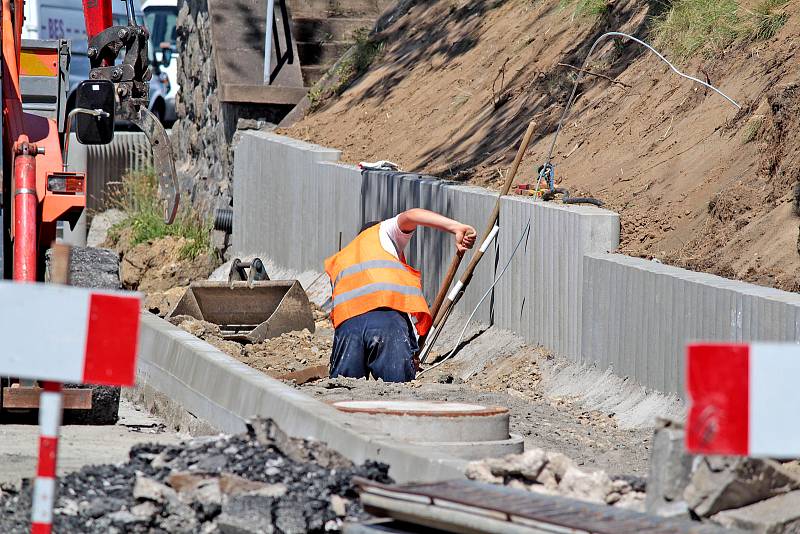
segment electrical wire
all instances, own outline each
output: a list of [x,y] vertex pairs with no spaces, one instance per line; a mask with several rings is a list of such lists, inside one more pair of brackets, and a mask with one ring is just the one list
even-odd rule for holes
[[[536,189],[538,191],[542,181],[549,172],[552,180],[552,156],[557,140],[576,97],[578,87],[583,80],[586,72],[585,68],[597,46],[603,40],[610,37],[622,37],[633,41],[646,48],[654,54],[662,61],[668,65],[673,72],[679,76],[699,84],[717,93],[738,109],[742,106],[719,89],[709,83],[687,74],[681,71],[663,55],[646,42],[623,32],[613,31],[599,36],[592,45],[581,66],[579,73],[574,82],[570,97],[559,121],[546,157],[545,163],[540,168]],[[470,322],[481,305],[505,273],[518,249],[530,229],[531,220],[529,218],[526,226],[509,259],[498,276],[484,294],[467,320],[454,347],[446,357],[432,366],[418,373],[417,378],[441,365],[453,357],[459,346]],[[582,202],[600,203],[594,199],[575,198],[575,202]],[[555,191],[551,183],[550,190]]]
[[453,357],[459,347],[468,327],[474,316],[477,312],[481,305],[503,276],[510,265],[519,248],[524,240],[528,236],[531,224],[531,218],[529,218],[525,227],[508,260],[499,274],[479,301],[467,320],[456,342],[454,347],[446,357],[432,366],[417,373],[416,378],[418,378],[425,373],[438,367]]
[[585,75],[585,68],[595,49],[601,40],[610,37],[622,37],[633,41],[643,46],[655,54],[658,58],[669,66],[673,72],[682,77],[697,83],[714,91],[732,104],[738,109],[741,109],[741,105],[720,90],[714,86],[697,78],[684,73],[678,69],[658,51],[647,43],[628,34],[622,32],[612,31],[602,35],[594,42],[587,55],[575,80],[570,98],[560,119],[546,158],[545,165],[550,164],[557,139],[576,97],[578,87]]

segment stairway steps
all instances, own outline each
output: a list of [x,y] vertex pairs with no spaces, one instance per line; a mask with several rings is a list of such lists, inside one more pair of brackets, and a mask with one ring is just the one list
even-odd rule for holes
[[301,65],[329,65],[335,63],[341,56],[346,51],[352,46],[352,42],[348,41],[330,41],[328,42],[297,42],[298,53]]
[[382,12],[385,2],[378,0],[288,0],[287,4],[290,14],[293,18],[306,16],[311,17],[318,17],[323,14],[332,17],[363,17],[376,19]]
[[329,18],[315,17],[294,17],[292,21],[292,35],[299,42],[352,41],[354,31],[364,28],[370,30],[374,24],[374,18],[356,18],[334,17]]
[[307,87],[313,86],[316,82],[320,80],[325,73],[331,66],[311,65],[305,65],[301,67],[304,83]]

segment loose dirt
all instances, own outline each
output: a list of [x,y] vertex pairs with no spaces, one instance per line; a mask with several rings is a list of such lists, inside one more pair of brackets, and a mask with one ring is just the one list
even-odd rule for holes
[[311,333],[306,328],[302,331],[289,332],[257,344],[241,343],[223,339],[219,326],[187,316],[175,316],[170,319],[173,324],[206,341],[220,350],[253,368],[263,372],[275,378],[310,367],[327,365],[330,356],[333,331],[327,319],[318,320],[315,332]]
[[212,254],[201,254],[193,259],[182,257],[181,250],[187,243],[186,238],[169,236],[134,245],[131,241],[131,229],[124,229],[116,239],[107,239],[103,246],[114,250],[120,254],[120,276],[124,288],[143,292],[145,296],[145,306],[148,310],[164,317],[177,303],[190,283],[197,280],[205,280],[219,263]]
[[[323,400],[376,399],[408,400],[413,399],[466,402],[503,406],[511,410],[510,432],[523,436],[526,448],[539,448],[561,452],[574,459],[578,465],[588,469],[601,469],[613,474],[646,475],[652,431],[648,429],[626,430],[618,428],[613,418],[606,414],[586,411],[567,400],[549,400],[538,390],[523,391],[508,388],[504,391],[496,384],[484,389],[480,384],[491,380],[486,378],[464,383],[436,383],[432,377],[405,384],[385,383],[373,380],[339,378],[322,380],[299,386],[303,391]],[[522,363],[530,367],[534,366],[533,361],[522,362],[512,359],[510,365]]]
[[[613,474],[645,475],[647,470],[651,429],[628,430],[619,428],[613,416],[602,412],[585,410],[570,398],[554,398],[544,393],[540,363],[550,357],[544,350],[523,346],[508,357],[495,359],[493,363],[481,369],[473,369],[474,362],[454,358],[410,383],[396,384],[373,380],[361,380],[342,378],[313,380],[298,386],[302,391],[323,400],[370,399],[378,398],[465,401],[508,407],[511,414],[511,432],[522,435],[526,446],[559,451],[575,459],[578,465],[591,469],[602,469]],[[183,329],[203,339],[232,357],[274,378],[315,366],[327,366],[330,357],[333,332],[331,322],[318,308],[315,312],[316,332],[291,332],[258,344],[243,344],[222,339],[218,326],[186,316],[174,316],[171,321]],[[468,375],[466,381],[459,377]]]
[[[712,82],[743,105],[739,112],[717,95],[674,75],[651,54],[632,44],[608,43],[600,47],[588,70],[610,77],[587,76],[556,146],[554,161],[558,183],[575,194],[594,196],[622,215],[621,252],[792,291],[799,287],[798,219],[793,210],[793,190],[800,174],[797,131],[800,104],[796,58],[800,30],[797,15],[788,9],[788,22],[770,41],[738,43],[713,57],[695,59],[681,67]],[[283,133],[342,150],[344,162],[387,160],[398,162],[403,169],[497,188],[530,119],[537,120],[537,133],[527,153],[518,182],[531,182],[545,157],[576,73],[594,40],[607,30],[619,30],[649,39],[650,22],[667,3],[626,0],[608,3],[609,14],[594,21],[577,18],[557,0],[530,2],[453,0],[446,2],[419,2],[379,36],[384,42],[384,55],[340,96]],[[757,2],[740,2],[746,11]]]

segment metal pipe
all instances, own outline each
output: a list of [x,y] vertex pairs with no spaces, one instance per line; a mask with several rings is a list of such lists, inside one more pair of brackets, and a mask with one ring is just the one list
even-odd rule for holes
[[37,147],[26,140],[17,144],[16,153],[14,160],[14,239],[13,280],[18,281],[36,282],[37,277],[37,218],[38,198],[36,192],[36,167],[35,156],[38,152]]
[[73,117],[77,114],[82,113],[97,117],[101,117],[105,118],[109,116],[109,113],[103,110],[93,110],[85,108],[75,108],[69,113],[65,122],[65,130],[64,149],[62,161],[62,171],[66,172],[68,168],[68,155],[70,140],[70,133]]
[[271,66],[272,44],[273,21],[274,15],[274,0],[267,0],[265,37],[264,54],[264,64],[263,83],[266,85],[270,84]]

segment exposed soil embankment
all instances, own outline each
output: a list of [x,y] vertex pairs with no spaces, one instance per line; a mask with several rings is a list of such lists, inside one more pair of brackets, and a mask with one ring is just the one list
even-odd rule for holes
[[[740,112],[718,95],[673,74],[666,65],[637,45],[618,41],[601,46],[587,69],[594,73],[587,76],[553,153],[558,183],[572,192],[595,197],[622,215],[621,252],[788,290],[799,289],[798,220],[791,207],[800,170],[797,157],[800,139],[793,135],[798,121],[798,75],[794,67],[800,28],[792,9],[787,9],[787,22],[771,40],[740,39],[714,55],[700,55],[680,67],[716,85],[742,105]],[[342,150],[345,162],[393,160],[404,169],[496,188],[511,161],[529,120],[537,120],[537,133],[527,153],[519,181],[531,183],[544,160],[576,74],[594,40],[607,30],[621,30],[652,41],[652,22],[670,3],[627,0],[606,3],[607,13],[594,20],[572,16],[573,10],[557,0],[535,2],[454,0],[449,2],[419,2],[376,38],[384,42],[384,54],[348,90],[283,133]],[[741,13],[754,8],[755,2],[742,1]]]

